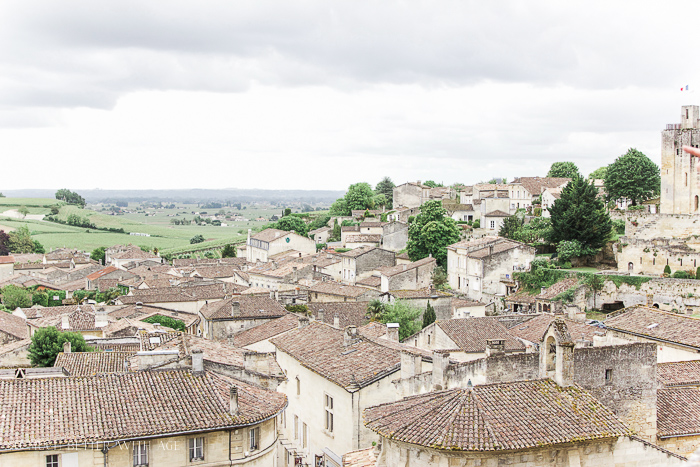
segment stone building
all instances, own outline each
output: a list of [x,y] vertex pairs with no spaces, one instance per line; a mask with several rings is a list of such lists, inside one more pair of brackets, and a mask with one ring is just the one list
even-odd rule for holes
[[700,179],[698,175],[698,168],[699,162],[697,157],[686,153],[682,149],[683,145],[695,147],[700,147],[700,107],[695,105],[681,106],[681,124],[668,124],[662,134],[661,175],[661,195],[660,208],[662,214],[700,214]]
[[423,289],[430,286],[432,279],[432,274],[437,263],[435,259],[430,256],[426,258],[406,264],[401,264],[389,267],[380,268],[381,291],[386,292],[393,290],[414,290]]
[[396,263],[394,252],[380,248],[367,246],[363,246],[340,254],[339,257],[342,261],[342,269],[341,282],[350,285],[355,285],[356,281],[366,278],[372,275],[381,268],[394,266]]
[[304,254],[314,254],[316,251],[316,242],[306,237],[299,235],[292,231],[285,231],[268,228],[252,236],[249,228],[246,246],[246,258],[248,262],[256,263],[256,261],[267,262],[271,256],[291,250],[295,250]]
[[237,295],[227,299],[204,305],[199,311],[198,335],[208,339],[223,341],[227,341],[237,333],[283,316],[288,313],[282,305],[272,298],[259,296],[245,295]]

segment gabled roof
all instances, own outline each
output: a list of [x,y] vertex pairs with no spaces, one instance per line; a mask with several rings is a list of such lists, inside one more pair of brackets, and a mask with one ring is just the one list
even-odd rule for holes
[[654,340],[663,340],[682,345],[700,349],[700,319],[690,317],[643,306],[635,306],[626,308],[609,315],[604,322],[606,327],[619,332],[635,334]]
[[269,228],[262,231],[251,237],[251,239],[260,240],[260,241],[269,242],[274,241],[275,239],[283,237],[294,232],[270,228]]
[[[277,415],[287,404],[284,394],[259,388],[239,380],[208,372],[195,374],[187,370],[163,370],[129,373],[117,373],[78,377],[0,380],[0,412],[6,415],[0,421],[0,451],[9,451],[44,448],[54,445],[74,445],[86,443],[134,439],[149,436],[223,429],[239,427],[265,420]],[[230,389],[233,385],[238,389],[239,412],[236,416],[230,413]]]
[[319,293],[328,294],[346,297],[356,298],[370,292],[376,292],[376,290],[368,288],[354,286],[344,285],[334,282],[327,281],[325,282],[319,282],[308,289],[310,293]]
[[336,314],[339,319],[339,328],[343,329],[347,326],[352,325],[359,327],[367,323],[368,319],[366,318],[368,302],[313,302],[306,305],[314,318],[318,320],[319,311],[323,309],[323,322],[327,324],[333,325]]
[[486,214],[486,217],[508,217],[511,215],[503,211],[499,210],[495,210]]
[[536,299],[541,300],[551,300],[555,299],[558,295],[574,287],[579,283],[579,279],[575,278],[566,278],[559,281],[546,289],[536,296]]
[[72,352],[68,353],[60,352],[57,357],[53,367],[61,367],[68,371],[71,376],[86,376],[103,373],[116,373],[128,371],[124,364],[130,356],[135,355],[136,352],[117,352],[111,351],[107,352],[100,351],[96,352]]
[[505,351],[524,351],[525,347],[522,343],[511,335],[506,327],[495,318],[491,317],[478,317],[474,318],[453,319],[438,321],[435,323],[458,347],[466,352],[484,352],[486,349],[486,341],[489,339],[505,339]]
[[[543,313],[509,329],[510,334],[527,341],[534,343],[540,343],[545,332],[555,318],[554,314]],[[588,341],[592,341],[596,332],[604,332],[604,330],[594,326],[590,326],[583,323],[572,320],[566,318],[562,318],[567,325],[568,331],[573,340],[579,340],[582,336]]]
[[392,296],[397,299],[414,299],[437,298],[445,298],[453,296],[449,293],[441,290],[439,290],[429,287],[424,288],[415,290],[391,290],[384,293]]
[[538,196],[546,188],[555,188],[566,184],[572,180],[569,178],[541,177],[522,177],[514,179],[513,184],[520,183],[532,196]]
[[239,311],[235,318],[245,319],[260,318],[275,318],[284,316],[288,313],[284,307],[275,300],[266,296],[244,295],[236,295],[236,296],[216,302],[206,304],[200,309],[200,313],[207,319],[234,319],[233,311],[235,302],[239,305],[235,308]]
[[131,245],[126,249],[117,253],[110,255],[110,258],[117,259],[149,259],[156,258],[160,259],[157,255],[142,250],[138,247]]
[[24,339],[29,337],[26,321],[21,317],[13,315],[9,312],[4,312],[0,311],[0,332],[8,334],[18,339]]
[[15,258],[11,255],[6,255],[4,256],[0,256],[0,264],[12,264],[15,262]]
[[103,276],[118,270],[119,269],[113,266],[109,266],[105,268],[88,275],[86,278],[91,281],[93,281]]
[[348,235],[346,238],[346,243],[381,243],[382,234],[359,234],[357,235]]
[[630,430],[606,407],[579,386],[561,387],[550,379],[483,385],[471,388],[432,392],[369,408],[364,411],[365,426],[387,438],[436,449],[455,451],[486,451],[519,450],[596,439],[608,439],[631,434]]
[[359,334],[348,346],[344,345],[344,331],[314,321],[303,328],[291,331],[270,341],[279,349],[297,360],[305,367],[349,391],[353,391],[370,384],[399,370],[400,366],[400,351],[388,347],[366,338]]
[[435,265],[436,263],[436,259],[430,256],[407,264],[400,264],[396,266],[379,268],[379,272],[384,276],[390,277],[424,266],[432,264]]
[[238,347],[245,347],[271,338],[289,331],[298,327],[299,321],[299,317],[291,312],[279,318],[272,319],[262,324],[257,325],[253,327],[235,334],[234,339],[234,344]]

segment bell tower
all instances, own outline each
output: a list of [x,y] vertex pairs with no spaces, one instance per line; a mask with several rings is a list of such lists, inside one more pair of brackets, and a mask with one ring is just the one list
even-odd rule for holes
[[697,173],[700,168],[700,158],[683,152],[682,145],[700,147],[700,107],[696,105],[682,106],[681,123],[677,124],[667,124],[666,129],[662,131],[661,178],[660,212],[666,214],[700,214],[700,178]]

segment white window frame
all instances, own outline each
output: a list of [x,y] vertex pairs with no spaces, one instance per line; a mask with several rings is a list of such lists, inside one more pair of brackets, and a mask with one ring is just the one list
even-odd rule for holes
[[149,441],[136,441],[133,445],[133,450],[132,454],[133,464],[134,467],[144,466],[148,466],[149,464],[148,460],[149,456]]
[[334,433],[334,402],[333,397],[324,392],[324,422],[325,430],[329,433]]
[[190,462],[197,461],[204,461],[204,437],[199,437],[189,438],[189,458]]
[[48,467],[59,467],[60,465],[60,455],[58,454],[48,454],[50,455],[46,455],[45,461],[46,460],[45,466]]
[[252,452],[260,449],[260,427],[256,427],[249,430],[249,450]]

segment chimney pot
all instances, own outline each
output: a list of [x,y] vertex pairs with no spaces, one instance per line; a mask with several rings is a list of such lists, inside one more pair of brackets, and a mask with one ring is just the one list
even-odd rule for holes
[[347,346],[352,345],[354,340],[357,336],[357,330],[356,326],[352,325],[345,327],[344,338],[344,346]]
[[391,341],[398,342],[399,342],[399,323],[388,323],[387,326],[387,339]]
[[193,373],[197,374],[201,374],[203,371],[203,353],[201,349],[193,349],[191,353],[192,363],[192,369]]
[[309,317],[303,316],[299,318],[298,324],[298,328],[300,329],[306,327],[309,323],[309,319],[307,318]]
[[238,389],[235,385],[230,388],[230,414],[236,416],[237,416],[239,411]]
[[487,339],[486,342],[486,353],[485,351],[487,357],[493,356],[504,355],[505,353],[505,339]]
[[63,353],[71,353],[71,343],[70,341],[66,341],[63,345]]

